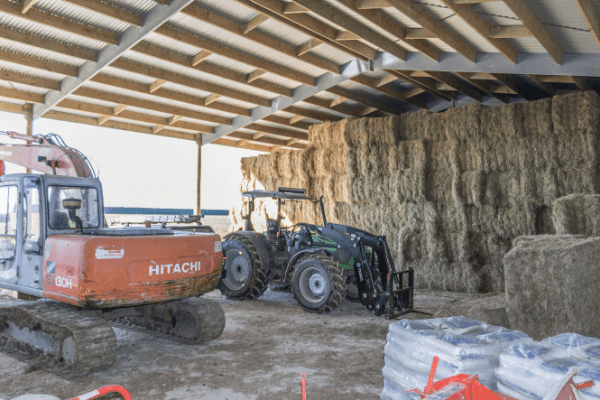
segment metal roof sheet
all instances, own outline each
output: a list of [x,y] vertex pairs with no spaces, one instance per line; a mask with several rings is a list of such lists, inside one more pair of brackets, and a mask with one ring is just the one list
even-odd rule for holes
[[81,24],[112,33],[120,33],[129,28],[129,24],[90,10],[64,1],[46,0],[39,0],[34,4],[34,8]]
[[21,54],[28,56],[50,61],[74,67],[80,67],[85,61],[78,58],[43,49],[18,42],[16,42],[2,38],[0,38],[0,49],[6,51]]

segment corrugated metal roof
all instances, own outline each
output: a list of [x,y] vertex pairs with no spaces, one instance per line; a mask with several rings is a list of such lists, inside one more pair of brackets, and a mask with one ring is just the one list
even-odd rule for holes
[[84,49],[97,51],[103,48],[105,44],[101,42],[74,34],[58,29],[34,22],[16,17],[15,16],[0,12],[0,26],[11,28],[19,31],[72,45],[84,48]]
[[5,88],[14,89],[29,93],[39,94],[40,95],[44,95],[50,91],[47,89],[37,87],[8,81],[0,80],[0,87]]
[[133,1],[129,0],[110,0],[110,3],[116,6],[125,10],[136,14],[141,15],[150,10],[157,4],[155,1],[149,0],[137,0]]
[[47,71],[40,69],[27,66],[6,61],[0,60],[0,70],[10,71],[38,78],[49,79],[53,81],[59,82],[60,80],[64,79],[65,75]]
[[74,67],[80,67],[85,61],[77,58],[32,46],[12,41],[0,37],[0,49],[3,50],[28,56],[63,64]]
[[39,0],[34,3],[34,8],[75,22],[108,32],[118,34],[129,28],[129,24],[117,20],[76,5],[71,4],[63,1],[47,0]]

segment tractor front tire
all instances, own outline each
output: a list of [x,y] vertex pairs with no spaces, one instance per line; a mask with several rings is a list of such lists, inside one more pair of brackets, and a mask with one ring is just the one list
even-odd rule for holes
[[259,298],[266,291],[268,279],[269,271],[264,269],[261,263],[257,250],[250,240],[244,237],[238,235],[223,243],[223,251],[226,258],[224,267],[226,270],[226,276],[220,282],[219,286],[220,292],[229,299],[238,300],[249,300]]
[[353,276],[347,276],[346,279],[347,287],[346,294],[346,298],[351,302],[359,302],[360,298],[359,294],[358,287],[355,282],[355,277]]
[[342,302],[344,298],[346,289],[346,282],[343,276],[343,269],[331,258],[324,255],[315,255],[307,258],[298,264],[294,271],[292,278],[292,292],[301,307],[306,311],[314,313],[327,313],[336,309]]

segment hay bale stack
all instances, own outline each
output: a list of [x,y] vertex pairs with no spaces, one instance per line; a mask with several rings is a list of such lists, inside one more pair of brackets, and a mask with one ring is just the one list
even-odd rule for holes
[[592,195],[574,194],[557,199],[554,203],[552,218],[557,235],[575,235],[600,236],[600,195]]
[[[314,197],[324,196],[329,220],[386,235],[397,264],[416,269],[417,287],[435,289],[484,293],[504,291],[504,268],[502,260],[515,238],[523,235],[554,234],[553,213],[555,199],[575,193],[600,194],[600,97],[593,91],[520,104],[512,104],[500,107],[467,106],[432,115],[425,111],[392,117],[346,120],[313,126],[310,132],[310,145],[305,151],[286,151],[242,160],[245,187],[275,189],[279,186],[304,187]],[[320,212],[314,205],[288,203],[283,210],[291,221],[320,223]],[[586,233],[597,229],[586,224],[584,228],[563,228],[565,232]],[[581,219],[558,209],[562,219]],[[241,202],[234,209],[237,222],[243,208]],[[264,204],[262,215],[270,213]]]
[[530,236],[518,238],[504,258],[506,283],[507,312],[511,329],[522,330],[537,340],[565,332],[572,332],[587,336],[600,337],[600,297],[596,294],[600,283],[600,238],[579,236]]
[[442,308],[435,313],[434,318],[443,318],[455,316],[462,316],[471,319],[481,321],[488,324],[500,326],[508,328],[509,326],[508,316],[506,310],[506,300],[504,292],[499,294],[488,294],[472,299],[461,300],[453,302]]

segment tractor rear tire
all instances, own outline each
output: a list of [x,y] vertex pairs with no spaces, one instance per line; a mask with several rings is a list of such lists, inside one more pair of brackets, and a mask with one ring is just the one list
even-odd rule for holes
[[297,265],[292,276],[292,292],[299,304],[305,311],[315,313],[327,313],[336,309],[342,302],[344,298],[346,290],[346,282],[344,277],[342,268],[330,257],[323,255],[316,255],[307,258]]
[[250,240],[242,236],[237,235],[223,243],[223,252],[226,257],[224,268],[226,269],[226,276],[220,282],[219,286],[220,292],[229,299],[238,300],[246,300],[257,299],[266,291],[269,274],[269,270],[262,267],[257,250]]

